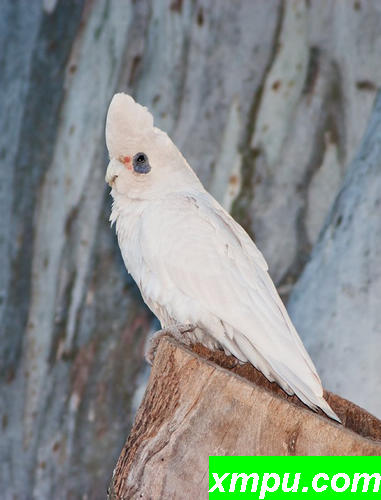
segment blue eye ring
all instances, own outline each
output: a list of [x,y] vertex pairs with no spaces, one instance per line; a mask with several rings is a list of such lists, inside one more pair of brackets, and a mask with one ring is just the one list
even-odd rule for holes
[[133,167],[135,172],[141,174],[146,174],[150,172],[151,168],[147,155],[143,152],[138,152],[133,158]]

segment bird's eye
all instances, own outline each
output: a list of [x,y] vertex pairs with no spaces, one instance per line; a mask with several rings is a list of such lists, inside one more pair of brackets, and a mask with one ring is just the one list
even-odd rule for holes
[[146,154],[142,152],[139,152],[134,156],[133,161],[133,167],[135,172],[142,174],[147,174],[151,169],[148,158]]

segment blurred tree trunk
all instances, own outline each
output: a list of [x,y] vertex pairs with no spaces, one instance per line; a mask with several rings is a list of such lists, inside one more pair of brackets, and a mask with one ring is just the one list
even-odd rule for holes
[[123,434],[128,431],[134,412],[134,395],[142,369],[144,334],[149,328],[151,319],[125,272],[114,237],[108,223],[110,204],[105,194],[104,174],[106,162],[104,147],[104,119],[109,100],[116,86],[125,47],[131,11],[128,2],[90,2],[84,6],[79,2],[2,2],[2,25],[0,32],[2,46],[1,95],[2,212],[1,321],[1,407],[2,433],[0,450],[1,498],[31,499],[104,498],[109,474],[119,453]]
[[324,383],[329,389],[337,391],[344,397],[351,398],[377,415],[381,415],[381,402],[378,389],[381,383],[381,183],[381,93],[379,93],[375,104],[375,108],[358,154],[348,169],[343,185],[337,197],[323,231],[310,260],[293,291],[289,305],[291,314],[297,328],[302,333],[307,348],[316,362],[318,370]]
[[286,297],[301,272],[343,178],[346,165],[359,145],[381,74],[379,62],[381,10],[378,0],[304,2],[300,0],[241,0],[238,6],[229,0],[221,0],[217,9],[211,0],[141,0],[134,2],[111,0],[48,0],[31,2],[4,0],[0,5],[0,159],[1,163],[0,316],[1,381],[0,386],[2,437],[0,450],[2,498],[52,498],[104,498],[107,481],[131,422],[145,374],[142,358],[144,339],[152,320],[123,267],[116,242],[107,222],[110,206],[103,180],[106,163],[103,132],[106,109],[115,89],[130,92],[153,111],[158,125],[168,131],[206,185],[255,238],[269,262],[272,275]]

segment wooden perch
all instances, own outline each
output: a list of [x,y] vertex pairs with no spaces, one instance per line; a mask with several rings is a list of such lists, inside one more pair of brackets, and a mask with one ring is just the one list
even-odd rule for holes
[[137,414],[133,428],[120,456],[111,481],[109,499],[114,500],[141,498],[145,499],[208,498],[208,456],[213,455],[381,455],[381,422],[364,410],[334,394],[325,393],[329,403],[342,420],[344,425],[338,424],[323,415],[317,414],[306,407],[295,397],[289,397],[275,384],[269,383],[262,374],[250,365],[236,365],[234,358],[225,356],[222,352],[213,352],[197,344],[192,351],[170,339],[165,338],[160,343],[144,398]]

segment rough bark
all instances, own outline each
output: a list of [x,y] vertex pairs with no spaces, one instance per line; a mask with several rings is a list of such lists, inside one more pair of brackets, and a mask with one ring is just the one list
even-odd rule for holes
[[[253,235],[269,261],[271,273],[285,295],[303,267],[344,174],[346,165],[359,144],[381,74],[380,3],[376,0],[350,2],[287,0],[240,0],[239,8],[230,0],[219,0],[218,10],[212,0],[141,0],[134,2],[111,0],[46,0],[39,2],[4,0],[0,3],[0,234],[0,390],[2,433],[0,452],[0,492],[5,499],[54,498],[103,498],[108,476],[132,419],[136,402],[146,379],[142,358],[143,342],[152,320],[124,269],[117,245],[107,222],[110,207],[103,182],[106,160],[102,127],[108,103],[116,89],[128,91],[153,110],[157,124],[169,132],[208,188]],[[371,392],[375,382],[367,380]]]
[[362,405],[377,415],[381,416],[381,400],[378,389],[381,383],[381,309],[380,305],[381,289],[381,96],[379,92],[369,124],[358,153],[349,167],[342,187],[337,197],[319,241],[305,270],[293,292],[289,305],[293,320],[316,364],[325,386]]
[[[144,399],[138,411],[134,425],[114,471],[109,494],[110,500],[142,498],[166,499],[185,498],[208,498],[208,456],[214,455],[381,455],[381,422],[360,408],[333,394],[328,394],[327,399],[343,421],[343,426],[313,412],[295,398],[290,398],[274,384],[270,384],[261,374],[250,365],[237,366],[234,371],[221,368],[209,360],[218,361],[220,365],[228,366],[235,360],[227,358],[223,353],[213,353],[201,346],[196,346],[197,351],[208,357],[208,361],[172,340],[163,339],[159,346]],[[246,376],[249,380],[237,376],[236,372]]]

